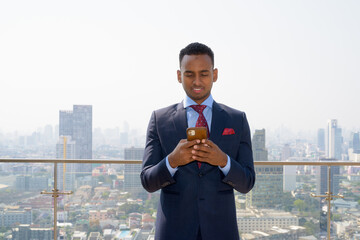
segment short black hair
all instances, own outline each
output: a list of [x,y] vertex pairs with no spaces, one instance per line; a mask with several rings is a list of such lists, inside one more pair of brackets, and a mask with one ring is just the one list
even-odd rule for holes
[[181,50],[179,54],[179,63],[181,67],[181,62],[184,56],[187,55],[200,55],[204,54],[208,55],[211,59],[213,67],[214,65],[214,55],[213,51],[209,47],[204,44],[197,42],[193,42],[195,43],[191,43]]

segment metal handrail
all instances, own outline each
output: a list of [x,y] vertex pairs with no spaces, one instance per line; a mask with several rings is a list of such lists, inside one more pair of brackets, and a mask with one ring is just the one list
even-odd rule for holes
[[1,160],[0,158],[0,162],[9,163],[9,162],[14,163],[65,163],[92,163],[117,164],[140,164],[143,162],[140,160],[112,160],[92,159],[41,159],[21,158],[15,158],[17,159],[12,158],[10,159],[2,158]]
[[[95,159],[44,159],[22,158],[0,158],[0,162],[7,163],[11,162],[14,163],[18,162],[19,163],[93,163],[114,164],[142,164],[142,160],[127,160],[113,159],[111,160]],[[274,165],[278,166],[295,165],[302,165],[323,166],[360,166],[360,162],[342,161],[296,161],[287,162],[281,161],[255,161],[254,164],[255,166],[260,165]]]

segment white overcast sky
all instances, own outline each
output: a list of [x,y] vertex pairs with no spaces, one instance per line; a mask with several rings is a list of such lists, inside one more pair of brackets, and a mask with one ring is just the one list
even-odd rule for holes
[[311,0],[307,1],[237,1],[165,1],[132,0],[126,1],[25,1],[0,1],[0,132],[32,131],[47,124],[58,125],[58,110],[71,109],[73,104],[93,104],[93,126],[102,128],[122,126],[123,121],[129,122],[131,128],[145,129],[152,111],[183,100],[184,92],[176,77],[179,50],[191,42],[198,41],[209,45],[215,53],[215,64],[219,71],[219,79],[213,86],[213,96],[215,100],[246,112],[252,129],[285,126],[294,130],[313,130],[325,126],[328,119],[337,118],[341,127],[359,130],[360,124],[360,1]]

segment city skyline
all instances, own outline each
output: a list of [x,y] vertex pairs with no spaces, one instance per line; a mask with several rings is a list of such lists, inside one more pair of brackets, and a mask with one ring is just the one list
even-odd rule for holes
[[[343,129],[359,130],[360,112],[353,109],[360,87],[358,63],[360,59],[360,35],[358,29],[360,21],[360,3],[356,1],[339,2],[335,1],[262,1],[253,2],[241,1],[221,3],[210,1],[169,3],[165,1],[135,1],[98,3],[85,1],[70,2],[22,1],[0,2],[0,76],[3,91],[0,95],[0,132],[29,132],[47,124],[55,125],[58,118],[58,109],[68,109],[75,104],[92,104],[94,113],[93,127],[115,128],[127,120],[134,128],[145,130],[153,110],[181,101],[184,97],[184,92],[176,77],[179,50],[191,42],[198,41],[209,45],[215,51],[215,65],[219,70],[219,80],[213,86],[214,101],[245,111],[252,129],[274,129],[283,126],[296,131],[323,128],[327,119],[337,119]],[[189,5],[193,9],[203,9],[195,14],[189,12]]]

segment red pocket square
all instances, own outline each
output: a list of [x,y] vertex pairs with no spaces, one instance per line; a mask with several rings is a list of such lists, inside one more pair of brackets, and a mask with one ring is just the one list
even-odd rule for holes
[[223,135],[231,135],[235,134],[235,133],[234,129],[230,128],[225,128],[222,134]]

